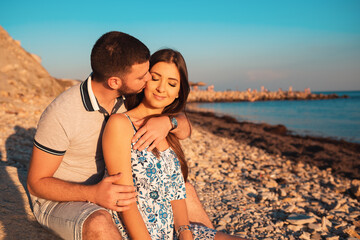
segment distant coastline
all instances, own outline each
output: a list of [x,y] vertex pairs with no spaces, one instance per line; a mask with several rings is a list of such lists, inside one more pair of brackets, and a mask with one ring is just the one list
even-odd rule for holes
[[189,95],[188,102],[226,102],[247,101],[251,102],[258,101],[263,101],[286,100],[310,100],[329,99],[344,98],[348,98],[348,95],[340,96],[335,93],[324,94],[322,93],[311,93],[310,89],[306,89],[303,91],[293,91],[290,89],[287,91],[283,91],[280,89],[277,91],[269,91],[265,90],[257,91],[256,89],[251,91],[250,89],[246,91],[214,91],[209,89],[207,90],[192,90]]
[[331,98],[320,100],[307,100],[307,99],[296,101],[259,101],[254,102],[246,101],[192,102],[188,104],[188,108],[197,108],[197,111],[210,111],[217,115],[228,115],[241,121],[246,121],[256,123],[266,123],[274,125],[281,124],[285,126],[289,131],[303,136],[328,137],[339,140],[343,140],[356,143],[360,143],[360,124],[358,121],[360,114],[358,110],[360,107],[360,91],[330,91],[328,92],[313,92],[319,96],[336,94],[336,99]]

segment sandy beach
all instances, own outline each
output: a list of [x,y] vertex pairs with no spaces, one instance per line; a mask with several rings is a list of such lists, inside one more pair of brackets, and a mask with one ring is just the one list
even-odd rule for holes
[[[229,117],[216,117],[210,113],[199,113],[190,108],[188,115],[193,127],[192,136],[182,142],[190,168],[189,179],[194,185],[205,208],[217,229],[252,239],[353,239],[349,237],[359,237],[360,204],[355,195],[359,189],[356,185],[359,178],[359,145],[326,139],[304,138],[287,134],[283,127],[248,123],[239,123]],[[16,99],[5,97],[0,97],[0,137],[1,143],[0,180],[0,239],[57,239],[56,237],[39,226],[32,215],[27,199],[25,182],[36,125],[42,111],[53,98],[47,97],[28,97],[24,96]]]

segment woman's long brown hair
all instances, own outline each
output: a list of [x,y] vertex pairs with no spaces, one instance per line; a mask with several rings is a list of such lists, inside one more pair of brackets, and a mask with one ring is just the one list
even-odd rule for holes
[[[174,100],[170,105],[166,106],[161,114],[146,116],[143,126],[150,118],[160,116],[174,116],[181,112],[185,112],[185,108],[187,100],[190,90],[188,79],[188,74],[186,64],[184,59],[182,55],[177,51],[170,49],[163,49],[158,51],[151,55],[150,60],[150,69],[158,62],[174,63],[179,71],[180,77],[180,84],[179,97]],[[181,167],[182,172],[185,182],[187,181],[188,173],[188,168],[184,153],[181,147],[179,140],[173,133],[169,132],[166,138],[168,143],[178,157]],[[128,110],[130,110],[138,106],[144,97],[143,91],[139,94],[135,95],[126,96],[125,105]],[[153,151],[154,155],[159,158],[160,154],[159,150],[156,147]]]

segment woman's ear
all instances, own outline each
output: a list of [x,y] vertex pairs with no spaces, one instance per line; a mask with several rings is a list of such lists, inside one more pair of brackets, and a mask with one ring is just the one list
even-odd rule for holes
[[112,89],[116,90],[119,89],[122,85],[122,80],[118,77],[109,77],[107,80],[108,86]]

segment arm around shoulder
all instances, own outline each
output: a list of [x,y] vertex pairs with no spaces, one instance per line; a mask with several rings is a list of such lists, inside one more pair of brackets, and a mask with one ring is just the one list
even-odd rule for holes
[[175,116],[177,123],[178,126],[174,129],[170,131],[179,139],[182,140],[187,138],[190,137],[191,133],[191,126],[190,122],[187,117],[185,113],[180,113]]

